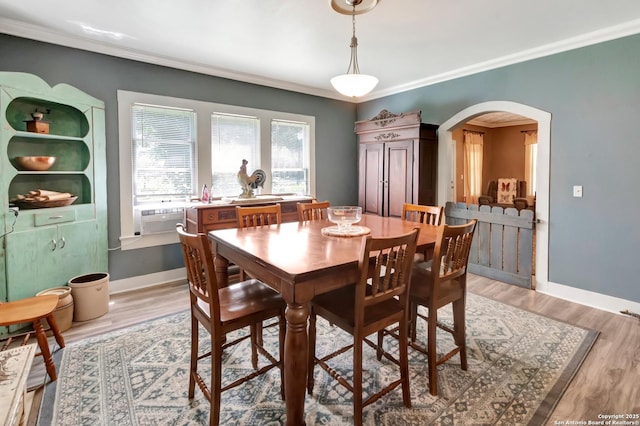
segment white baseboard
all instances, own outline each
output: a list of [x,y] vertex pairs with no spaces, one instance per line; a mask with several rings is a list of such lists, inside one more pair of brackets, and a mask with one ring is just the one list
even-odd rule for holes
[[640,303],[611,296],[601,294],[556,283],[549,282],[542,287],[536,289],[538,292],[591,307],[610,312],[620,314],[620,311],[627,310],[640,314]]
[[139,276],[131,277],[119,280],[110,281],[109,286],[109,293],[112,294],[140,289],[150,287],[166,284],[178,281],[186,281],[186,268],[181,268],[165,271]]

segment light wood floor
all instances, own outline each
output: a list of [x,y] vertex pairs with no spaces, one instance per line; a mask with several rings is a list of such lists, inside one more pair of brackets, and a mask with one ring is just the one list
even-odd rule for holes
[[[600,335],[586,359],[559,402],[547,424],[554,425],[569,421],[598,421],[599,415],[614,414],[640,415],[640,320],[591,308],[482,277],[471,275],[469,281],[469,291],[511,305],[575,325],[600,331]],[[185,284],[177,283],[132,292],[112,295],[109,313],[100,318],[82,323],[74,323],[71,329],[63,333],[67,343],[157,317],[188,309],[188,291]]]

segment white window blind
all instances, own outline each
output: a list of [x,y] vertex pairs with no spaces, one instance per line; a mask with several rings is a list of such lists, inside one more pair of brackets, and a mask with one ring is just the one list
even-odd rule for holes
[[309,127],[307,123],[294,122],[278,120],[271,120],[271,153],[272,187],[273,193],[292,193],[302,195],[309,194],[309,136]]
[[133,104],[132,109],[132,160],[134,205],[149,201],[155,201],[167,199],[183,199],[196,194],[196,132],[195,127],[196,115],[193,110],[180,109],[140,104]]
[[[241,188],[237,180],[237,174],[243,159],[248,161],[247,171],[250,175],[254,169],[260,168],[260,134],[259,130],[260,122],[256,117],[228,114],[212,113],[211,121],[212,181],[210,191],[212,196],[236,196],[240,194]],[[254,192],[259,193],[260,188]]]

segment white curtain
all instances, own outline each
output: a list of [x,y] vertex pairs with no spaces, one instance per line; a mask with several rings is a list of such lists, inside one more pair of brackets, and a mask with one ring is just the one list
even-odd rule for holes
[[483,155],[483,134],[478,132],[464,131],[464,193],[466,204],[477,204],[479,195],[481,195]]
[[533,200],[536,190],[536,172],[535,174],[537,157],[537,131],[526,131],[524,134],[525,156],[525,177],[527,184],[527,197],[529,202],[533,204]]

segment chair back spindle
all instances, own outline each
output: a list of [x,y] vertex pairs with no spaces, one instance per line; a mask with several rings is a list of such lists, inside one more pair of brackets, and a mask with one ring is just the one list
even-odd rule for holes
[[475,219],[464,225],[454,226],[443,226],[439,229],[432,264],[432,271],[438,271],[437,281],[445,281],[457,278],[465,274],[468,263],[469,254],[475,228],[476,222]]

